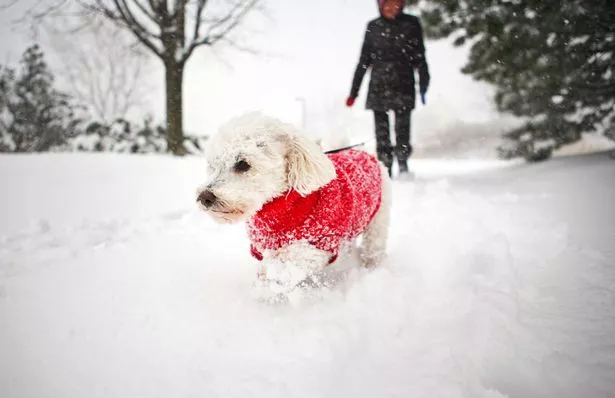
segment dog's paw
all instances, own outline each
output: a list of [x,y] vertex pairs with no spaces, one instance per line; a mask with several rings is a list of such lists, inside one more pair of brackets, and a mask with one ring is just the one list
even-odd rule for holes
[[309,277],[309,274],[306,269],[294,265],[283,261],[271,261],[266,264],[264,279],[269,282],[274,290],[281,293],[291,290]]
[[361,265],[363,267],[369,269],[377,267],[383,260],[385,256],[384,252],[372,252],[362,251],[359,256]]
[[258,302],[275,305],[276,304],[288,304],[288,296],[285,294],[278,291],[280,290],[273,287],[271,281],[258,279],[253,283],[251,291],[251,295],[254,300]]
[[298,303],[309,297],[321,288],[326,286],[321,277],[306,272],[297,267],[289,266],[282,268],[268,263],[266,276],[260,277],[253,283],[252,290],[252,296],[257,301],[269,304],[287,304]]
[[379,261],[376,259],[369,257],[361,257],[361,266],[364,268],[370,269],[374,268],[378,265]]
[[259,281],[254,283],[252,291],[253,298],[258,302],[273,306],[280,305],[287,306],[285,305],[296,306],[303,305],[321,299],[323,294],[328,291],[322,283],[316,279],[308,278],[293,286],[282,285],[275,281]]

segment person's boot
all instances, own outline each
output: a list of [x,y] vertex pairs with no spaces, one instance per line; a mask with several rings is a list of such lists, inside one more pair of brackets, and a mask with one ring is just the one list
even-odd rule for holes
[[398,169],[400,174],[408,173],[408,166],[407,159],[412,155],[413,149],[412,145],[406,144],[408,145],[401,145],[396,148],[396,156],[398,164]]
[[408,172],[408,168],[407,159],[398,159],[399,173],[406,173]]
[[386,167],[388,172],[389,178],[392,178],[392,165],[394,160],[392,155],[390,152],[380,151],[379,150],[377,157],[380,162]]

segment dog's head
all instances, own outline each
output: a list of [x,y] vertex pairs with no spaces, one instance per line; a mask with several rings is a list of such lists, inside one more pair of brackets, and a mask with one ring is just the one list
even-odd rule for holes
[[230,120],[209,140],[205,155],[208,166],[208,180],[197,189],[197,205],[219,222],[237,222],[250,217],[268,201],[292,189],[304,196],[322,187],[335,178],[335,170],[332,163],[316,143],[299,134],[293,126],[259,113],[249,113]]

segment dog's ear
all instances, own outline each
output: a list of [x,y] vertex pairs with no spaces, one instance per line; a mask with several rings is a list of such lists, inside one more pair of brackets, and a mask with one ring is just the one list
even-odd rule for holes
[[287,177],[290,187],[303,196],[305,196],[327,184],[336,177],[336,172],[333,164],[329,158],[323,153],[318,144],[300,135],[291,135],[286,137],[288,148],[286,157]]

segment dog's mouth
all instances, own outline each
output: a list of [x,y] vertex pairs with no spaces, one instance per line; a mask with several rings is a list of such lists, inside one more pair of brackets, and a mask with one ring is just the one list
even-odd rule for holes
[[214,196],[215,200],[214,203],[206,201],[206,197],[202,200],[197,198],[197,206],[211,217],[218,223],[234,223],[242,221],[247,216],[250,211],[250,206],[243,203],[237,202],[233,203]]
[[226,210],[228,209],[223,210],[219,209],[208,209],[206,210],[216,221],[224,223],[232,223],[240,221],[245,213],[243,210],[238,209]]
[[238,209],[232,210],[217,210],[209,209],[211,210],[207,210],[211,213],[222,215],[235,216],[242,216],[244,213],[244,211]]
[[202,210],[212,215],[227,216],[242,216],[245,212],[244,210],[237,208],[228,208],[224,206],[219,206],[205,207],[202,203],[197,201],[198,207]]

